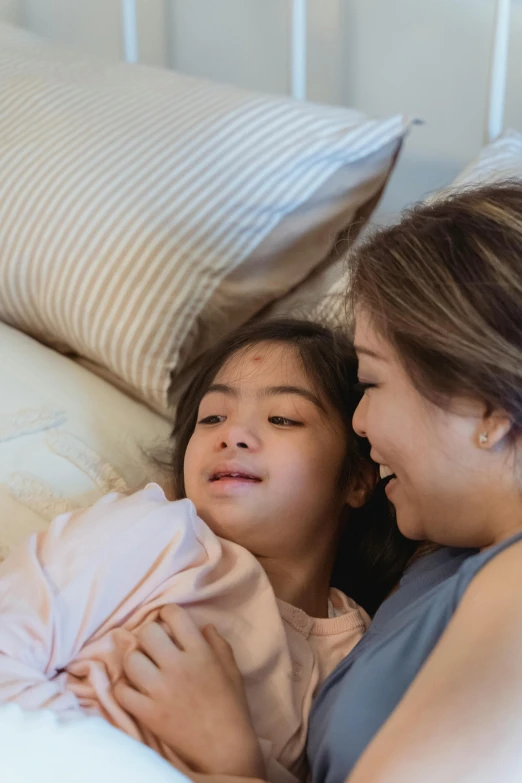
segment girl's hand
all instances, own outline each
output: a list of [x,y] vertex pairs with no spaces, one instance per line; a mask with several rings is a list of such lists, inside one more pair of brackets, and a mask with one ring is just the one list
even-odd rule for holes
[[160,618],[165,627],[156,622],[143,627],[138,634],[139,649],[129,654],[124,662],[124,671],[129,684],[122,681],[115,686],[114,694],[121,707],[162,740],[196,773],[263,778],[265,773],[263,757],[252,725],[241,675],[237,667],[231,647],[211,625],[199,630],[183,608],[170,604],[161,610]]

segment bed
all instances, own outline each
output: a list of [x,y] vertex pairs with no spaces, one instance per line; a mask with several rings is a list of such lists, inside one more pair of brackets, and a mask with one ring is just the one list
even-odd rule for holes
[[[159,477],[155,458],[168,441],[172,408],[204,351],[237,325],[267,312],[314,314],[343,269],[342,253],[369,217],[391,173],[412,121],[400,114],[377,120],[351,109],[262,94],[173,72],[122,62],[105,61],[54,46],[18,27],[0,26],[0,89],[2,108],[0,135],[0,173],[3,195],[0,206],[0,334],[3,379],[0,397],[0,496],[3,509],[0,542],[3,557],[27,532],[44,527],[58,512],[90,503],[109,490],[128,491]],[[137,59],[134,3],[123,2],[122,19],[127,60]],[[302,47],[295,46],[294,92],[302,91]],[[303,17],[296,13],[296,41],[303,31]]]
[[[347,252],[365,228],[413,127],[413,119],[400,114],[374,120],[353,109],[306,103],[306,2],[292,2],[291,98],[281,98],[139,65],[135,0],[121,0],[121,16],[126,63],[108,62],[56,47],[19,28],[0,24],[0,339],[2,380],[0,386],[0,560],[30,532],[44,529],[56,514],[89,504],[109,491],[128,492],[154,479],[169,489],[168,474],[157,465],[168,452],[171,412],[204,351],[241,322],[274,314],[298,314],[342,325],[347,321],[342,297],[350,278]],[[484,149],[450,187],[461,187],[493,178],[522,177],[522,135],[503,128],[510,2],[497,0]],[[168,774],[147,756],[151,779],[168,779]]]

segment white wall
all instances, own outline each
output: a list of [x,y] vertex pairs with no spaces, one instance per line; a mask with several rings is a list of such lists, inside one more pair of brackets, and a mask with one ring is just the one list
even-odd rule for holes
[[[376,116],[400,111],[424,118],[427,124],[413,130],[380,211],[386,220],[404,205],[445,184],[476,154],[482,144],[488,67],[495,0],[308,0],[310,18],[309,95],[314,100],[354,105]],[[141,60],[152,65],[171,65],[190,73],[274,92],[288,91],[288,49],[290,0],[138,0]],[[53,40],[77,46],[108,57],[122,56],[118,0],[0,0],[0,18],[9,18]],[[513,15],[507,123],[522,130],[522,0],[512,0]]]
[[15,24],[19,23],[19,0],[0,0],[0,19]]

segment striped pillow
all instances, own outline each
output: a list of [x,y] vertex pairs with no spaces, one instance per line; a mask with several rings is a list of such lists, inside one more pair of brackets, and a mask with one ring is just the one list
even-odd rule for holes
[[452,184],[451,189],[491,182],[500,181],[511,178],[522,178],[522,134],[512,130],[506,130],[501,136],[483,148],[479,154],[463,171]]
[[479,153],[462,171],[450,185],[435,192],[426,199],[427,203],[435,202],[463,189],[514,178],[522,179],[522,134],[513,130],[506,130],[495,140],[483,147]]
[[164,414],[168,408],[169,391],[179,372],[224,334],[300,283],[328,256],[340,231],[345,230],[383,187],[408,124],[399,116],[375,122],[352,110],[308,104],[219,85],[167,71],[95,60],[50,46],[22,30],[0,25],[0,319],[67,353],[75,355]]

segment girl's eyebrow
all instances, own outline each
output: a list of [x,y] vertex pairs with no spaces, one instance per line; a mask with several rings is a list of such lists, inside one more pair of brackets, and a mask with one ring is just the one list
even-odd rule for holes
[[302,387],[296,386],[286,386],[282,386],[268,387],[262,390],[260,394],[268,396],[289,395],[298,395],[310,402],[323,412],[326,413],[325,407],[319,398],[312,392]]
[[216,393],[222,393],[231,396],[238,397],[239,393],[238,389],[224,384],[213,384],[206,390],[205,394]]
[[[320,410],[326,414],[325,406],[317,396],[307,389],[299,386],[282,385],[276,386],[266,387],[258,391],[258,396],[269,396],[296,395],[301,397],[310,402]],[[238,397],[240,393],[237,388],[224,384],[212,384],[207,390],[206,394],[215,393],[222,393],[234,397]]]

